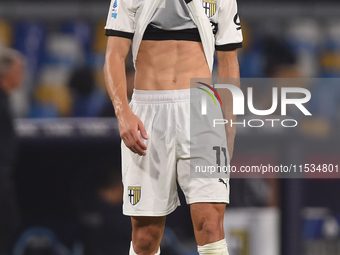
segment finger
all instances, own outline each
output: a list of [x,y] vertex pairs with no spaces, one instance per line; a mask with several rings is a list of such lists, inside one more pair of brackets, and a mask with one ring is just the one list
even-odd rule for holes
[[145,150],[144,152],[137,144],[134,146],[134,150],[137,152],[134,152],[140,156],[145,156],[146,154]]
[[133,147],[136,152],[137,153],[141,156],[145,156],[146,154],[146,150],[142,149],[139,144],[138,145],[135,141],[135,145],[134,143]]
[[133,153],[138,154],[140,153],[136,150],[135,146],[131,145],[128,147]]
[[136,149],[135,149],[133,145],[134,145],[134,142],[130,142],[133,141],[133,138],[130,138],[130,140],[128,135],[127,135],[123,137],[122,138],[123,142],[124,141],[125,146],[131,150],[133,152],[137,154],[139,154]]
[[139,138],[136,142],[136,143],[139,147],[140,148],[144,151],[148,148],[147,147],[143,141]]
[[144,126],[142,122],[140,121],[138,124],[138,130],[139,130],[141,135],[144,139],[148,139],[147,133]]
[[136,143],[142,150],[146,150],[147,148],[146,144],[145,144],[141,138],[138,133],[133,135],[135,136],[133,137]]
[[133,133],[132,134],[134,141],[133,140],[134,144],[134,146],[133,144],[135,151],[136,149],[138,153],[142,155],[146,155],[146,152],[145,151],[147,148],[143,141],[141,139],[138,133],[139,132],[135,132]]
[[132,131],[131,133],[132,139],[142,150],[146,150],[147,148],[147,147],[140,136],[138,131]]

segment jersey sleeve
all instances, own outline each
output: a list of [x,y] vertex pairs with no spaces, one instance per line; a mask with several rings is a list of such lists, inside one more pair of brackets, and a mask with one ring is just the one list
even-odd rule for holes
[[218,18],[218,29],[215,38],[215,49],[218,51],[229,51],[237,49],[242,47],[242,43],[243,39],[240,21],[237,8],[237,4],[236,0],[223,0],[219,9]]
[[123,0],[111,0],[110,8],[108,14],[107,20],[105,28],[105,34],[108,36],[117,36],[132,39],[134,34],[134,22],[132,17],[130,16],[125,4],[124,4]]

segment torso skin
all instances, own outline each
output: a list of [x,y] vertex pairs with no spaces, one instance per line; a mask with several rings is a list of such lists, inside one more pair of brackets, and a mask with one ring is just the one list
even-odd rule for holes
[[142,90],[164,90],[185,89],[190,88],[190,78],[210,78],[211,76],[209,68],[207,64],[202,45],[200,42],[168,40],[166,41],[142,41],[137,58],[136,65],[135,89]]

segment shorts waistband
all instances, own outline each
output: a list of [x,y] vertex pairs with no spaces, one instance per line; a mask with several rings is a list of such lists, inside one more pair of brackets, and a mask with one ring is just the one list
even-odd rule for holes
[[190,101],[191,99],[198,98],[197,93],[195,89],[191,89],[169,90],[138,90],[134,89],[131,102],[150,102],[148,103],[157,102],[171,102]]

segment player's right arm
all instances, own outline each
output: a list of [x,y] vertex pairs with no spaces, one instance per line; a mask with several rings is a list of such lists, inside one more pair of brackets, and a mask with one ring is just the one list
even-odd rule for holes
[[134,32],[134,20],[128,12],[132,13],[136,10],[130,5],[128,8],[125,1],[119,0],[111,0],[106,24],[105,28],[108,39],[107,46],[104,69],[105,81],[107,89],[113,104],[119,125],[120,136],[127,147],[132,151],[140,155],[146,155],[146,146],[140,137],[139,132],[144,139],[147,139],[147,135],[143,124],[137,116],[130,109],[127,98],[127,85],[125,67],[125,60],[129,51]]
[[132,112],[129,106],[127,98],[127,86],[125,68],[125,60],[130,48],[131,43],[131,39],[124,38],[116,36],[110,36],[108,39],[104,69],[104,73],[106,86],[114,107],[117,118],[118,119],[120,135],[126,146],[132,151],[140,155],[145,155],[147,148],[140,136],[138,130],[144,139],[147,139],[147,135],[143,124],[139,118]]
[[[132,151],[140,155],[146,155],[146,146],[140,137],[139,132],[144,139],[147,139],[147,135],[143,124],[140,120],[131,110],[128,104],[127,97],[127,85],[125,69],[125,61],[131,45],[131,40],[134,33],[134,23],[133,19],[129,14],[126,4],[121,0],[112,0],[111,2],[109,11],[105,28],[108,39],[105,62],[104,69],[105,80],[107,89],[113,104],[119,125],[120,136],[127,147]],[[133,9],[129,8],[130,12]]]

